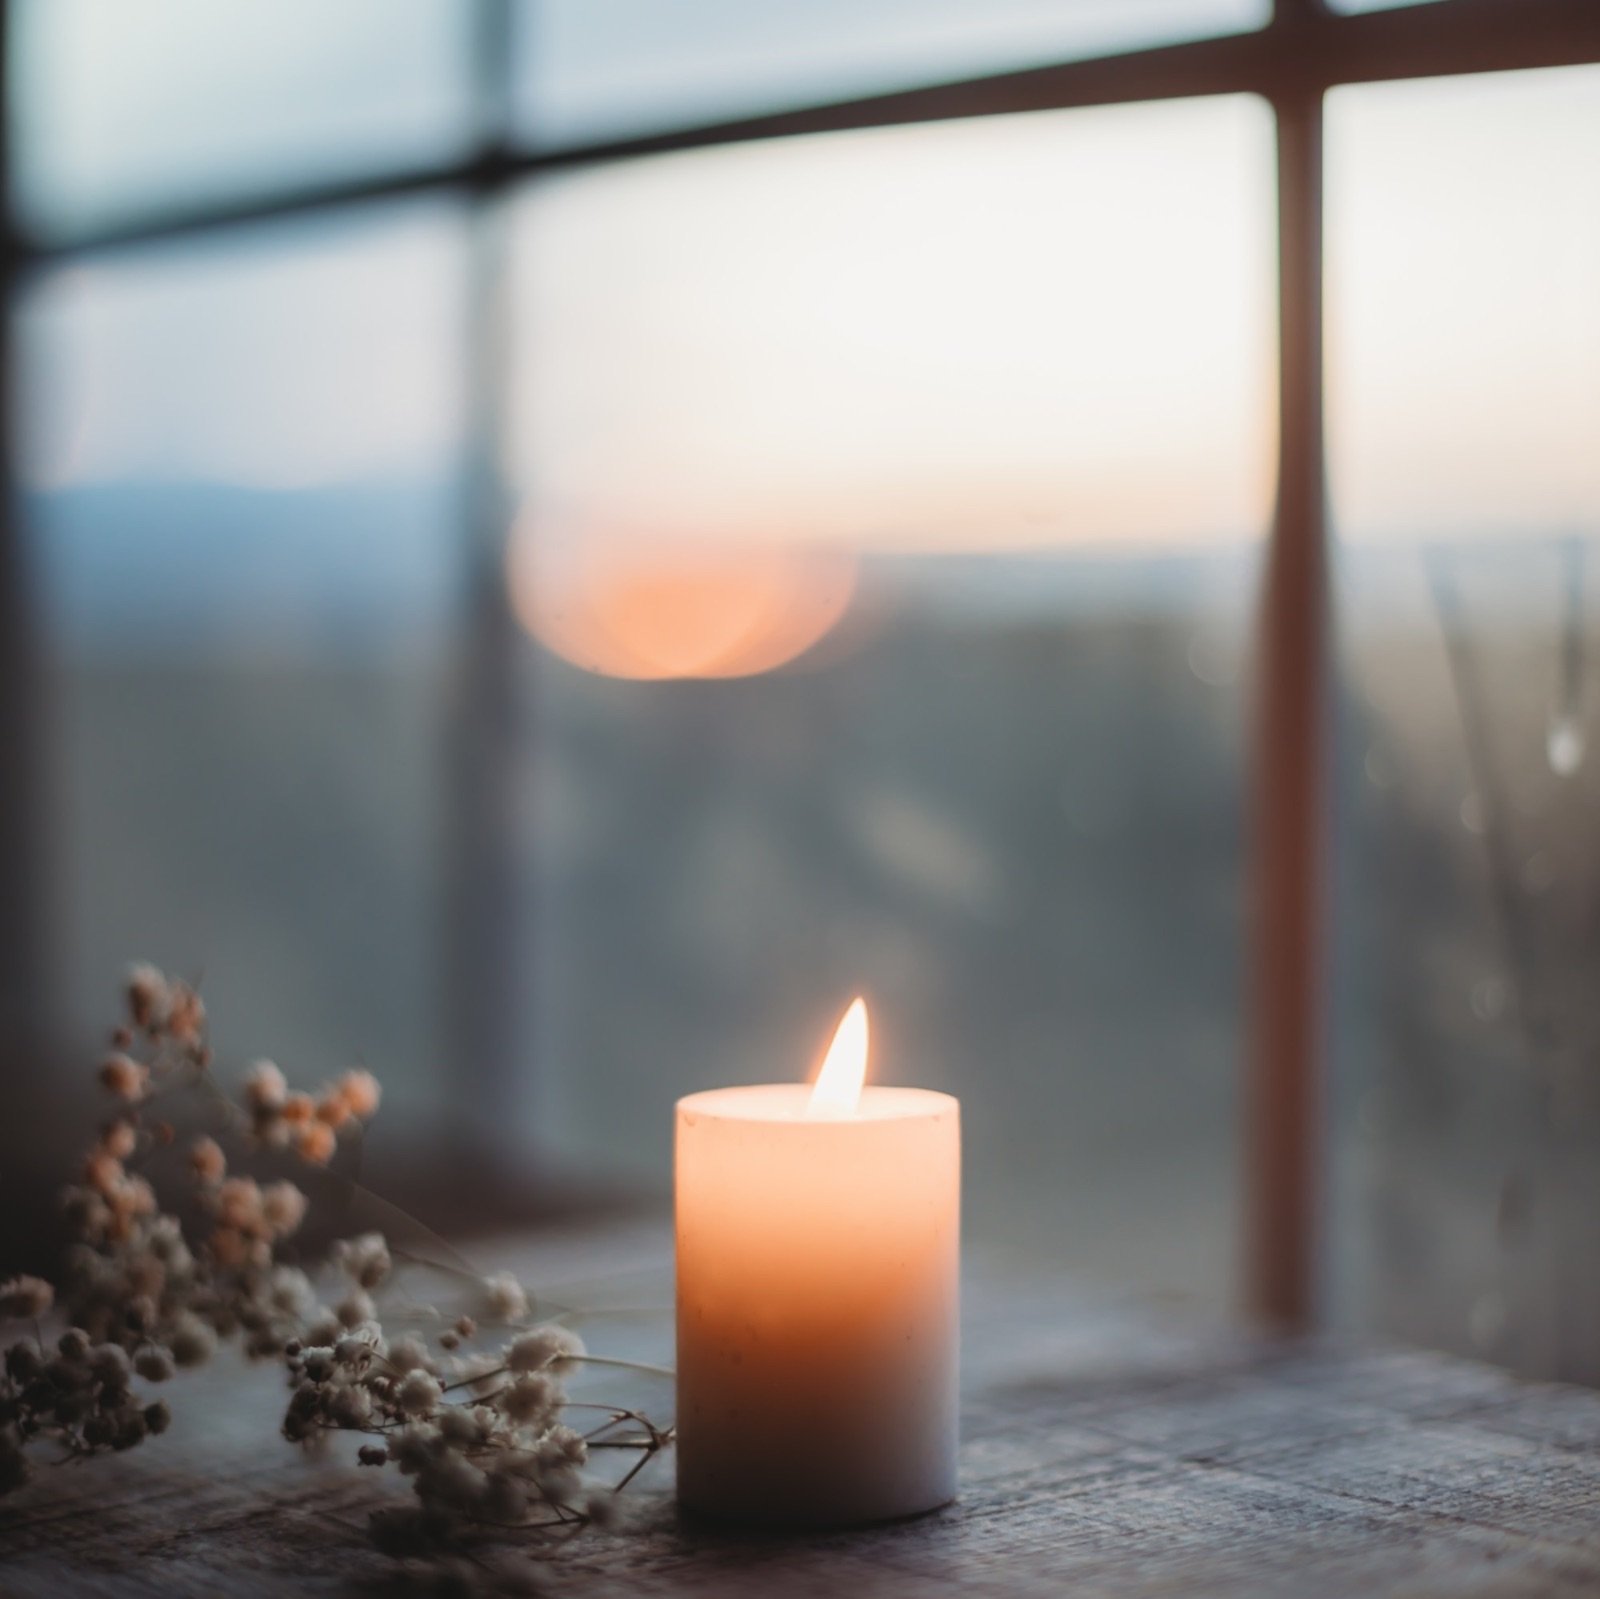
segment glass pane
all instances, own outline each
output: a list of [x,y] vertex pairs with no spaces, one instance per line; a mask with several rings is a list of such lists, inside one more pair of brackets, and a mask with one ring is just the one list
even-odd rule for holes
[[1342,548],[1351,794],[1345,948],[1349,1002],[1340,1050],[1348,1144],[1341,1188],[1343,1296],[1383,1330],[1571,1378],[1600,1381],[1600,1304],[1592,1268],[1600,1243],[1600,1123],[1592,968],[1599,885],[1592,845],[1600,772],[1588,756],[1600,710],[1592,664],[1594,542],[1600,526],[1600,220],[1600,67],[1340,90],[1329,103],[1328,272],[1331,482]]
[[809,0],[781,5],[751,5],[738,0],[679,0],[667,7],[654,0],[518,0],[518,122],[525,135],[540,144],[556,145],[632,135],[895,89],[1261,27],[1270,15],[1270,0]]
[[510,456],[523,501],[510,566],[540,712],[529,760],[527,891],[538,908],[535,1054],[546,1066],[537,1123],[562,1152],[665,1183],[672,1098],[696,1086],[802,1077],[853,991],[874,1007],[878,1079],[954,1089],[964,1097],[971,1215],[978,1233],[1055,1260],[1224,1299],[1234,1249],[1234,1112],[1239,1040],[1241,670],[1256,552],[1270,491],[1274,381],[1271,121],[1261,103],[1240,99],[874,131],[658,159],[537,184],[514,217],[517,374]]
[[12,6],[16,196],[27,224],[49,233],[66,233],[158,210],[439,163],[462,150],[473,133],[468,24],[472,9],[452,0],[289,0],[19,0]]
[[203,981],[227,1064],[265,1053],[312,1079],[362,1057],[381,1068],[396,1118],[434,1101],[439,953],[437,873],[443,681],[458,552],[462,243],[456,215],[431,207],[230,235],[226,243],[123,254],[49,276],[27,295],[17,314],[25,507],[50,672],[53,984],[67,1035],[94,1038],[127,960],[145,957]]

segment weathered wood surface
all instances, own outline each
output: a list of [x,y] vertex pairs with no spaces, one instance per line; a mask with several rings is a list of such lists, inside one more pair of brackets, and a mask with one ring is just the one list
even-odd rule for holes
[[[781,1540],[680,1526],[672,1509],[670,1463],[646,1480],[631,1531],[584,1537],[547,1565],[541,1591],[654,1595],[1078,1595],[1332,1595],[1479,1596],[1600,1594],[1600,1393],[1521,1383],[1486,1367],[1430,1355],[1263,1341],[1225,1328],[1172,1324],[1128,1304],[1066,1285],[1019,1287],[977,1272],[968,1288],[963,1498],[928,1518],[869,1531]],[[0,1507],[0,1591],[8,1596],[281,1595],[434,1591],[436,1577],[382,1560],[364,1541],[367,1511],[406,1496],[401,1480],[350,1466],[355,1440],[321,1460],[305,1459],[274,1435],[283,1392],[274,1372],[227,1361],[172,1388],[173,1431],[127,1455],[52,1470]],[[484,1253],[537,1281],[575,1282],[600,1265],[590,1302],[666,1304],[665,1235],[652,1227]],[[668,1343],[665,1314],[616,1336]],[[472,1586],[490,1588],[489,1573],[468,1566]]]

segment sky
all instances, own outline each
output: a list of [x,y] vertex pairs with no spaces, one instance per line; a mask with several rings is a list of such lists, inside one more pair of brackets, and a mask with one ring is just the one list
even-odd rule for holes
[[720,543],[752,537],[879,550],[1226,541],[1262,524],[1270,491],[1274,354],[1270,120],[1259,102],[1235,100],[1036,115],[839,135],[648,161],[541,185],[515,220],[519,296],[512,365],[531,376],[515,393],[510,461],[555,541],[634,536],[652,526]]
[[1600,533],[1600,66],[1486,77],[1344,88],[1330,95],[1327,113],[1327,328],[1330,472],[1336,523],[1350,539],[1387,542],[1551,529]]

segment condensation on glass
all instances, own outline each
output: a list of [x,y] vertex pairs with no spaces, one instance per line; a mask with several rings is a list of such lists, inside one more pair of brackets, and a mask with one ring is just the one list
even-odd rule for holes
[[902,88],[1260,28],[1270,17],[1270,0],[808,0],[803,4],[755,4],[736,0],[517,0],[517,120],[522,136],[545,147],[635,135]]
[[398,1119],[437,1101],[442,708],[459,553],[464,258],[457,210],[430,203],[229,233],[213,241],[101,256],[39,278],[19,302],[14,323],[19,382],[17,458],[52,710],[47,764],[52,997],[63,1037],[78,1038],[113,1003],[126,961],[149,958],[202,983],[227,1059],[269,1053],[309,1078],[363,1058],[382,1070]]
[[1337,1304],[1385,1332],[1477,1353],[1537,1373],[1600,1381],[1600,1079],[1593,965],[1600,868],[1592,845],[1600,769],[1593,757],[1599,678],[1593,668],[1600,472],[1600,67],[1336,90],[1328,103],[1328,356],[1331,489],[1339,544],[1347,813],[1335,1212]]
[[178,211],[444,163],[465,153],[475,133],[469,25],[475,7],[453,0],[183,0],[14,0],[8,20],[15,205],[26,226],[61,235],[134,221],[148,213]]
[[865,990],[877,1019],[880,1080],[947,1089],[962,1097],[974,1229],[1055,1261],[1226,1300],[1235,1256],[1234,1127],[1240,1041],[1242,674],[1255,563],[1270,504],[1275,386],[1271,120],[1263,104],[1242,98],[855,133],[652,159],[531,185],[511,217],[515,325],[506,469],[521,502],[508,564],[539,709],[530,743],[524,869],[539,919],[530,962],[538,1100],[529,1115],[566,1157],[664,1179],[672,1100],[693,1088],[803,1076],[817,1017]]

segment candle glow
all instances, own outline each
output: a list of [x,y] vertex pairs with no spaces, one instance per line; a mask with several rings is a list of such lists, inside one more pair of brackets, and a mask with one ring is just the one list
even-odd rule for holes
[[845,1526],[918,1513],[948,1502],[957,1492],[960,1156],[959,1105],[948,1095],[914,1088],[867,1086],[868,1010],[859,997],[845,1010],[813,1086],[797,1080],[706,1091],[678,1101],[675,1160],[679,1502],[689,1512],[727,1521],[794,1528]]
[[851,1116],[857,1112],[865,1079],[869,1044],[869,1023],[864,999],[857,997],[847,1009],[840,1021],[815,1083],[806,1111],[808,1118]]

